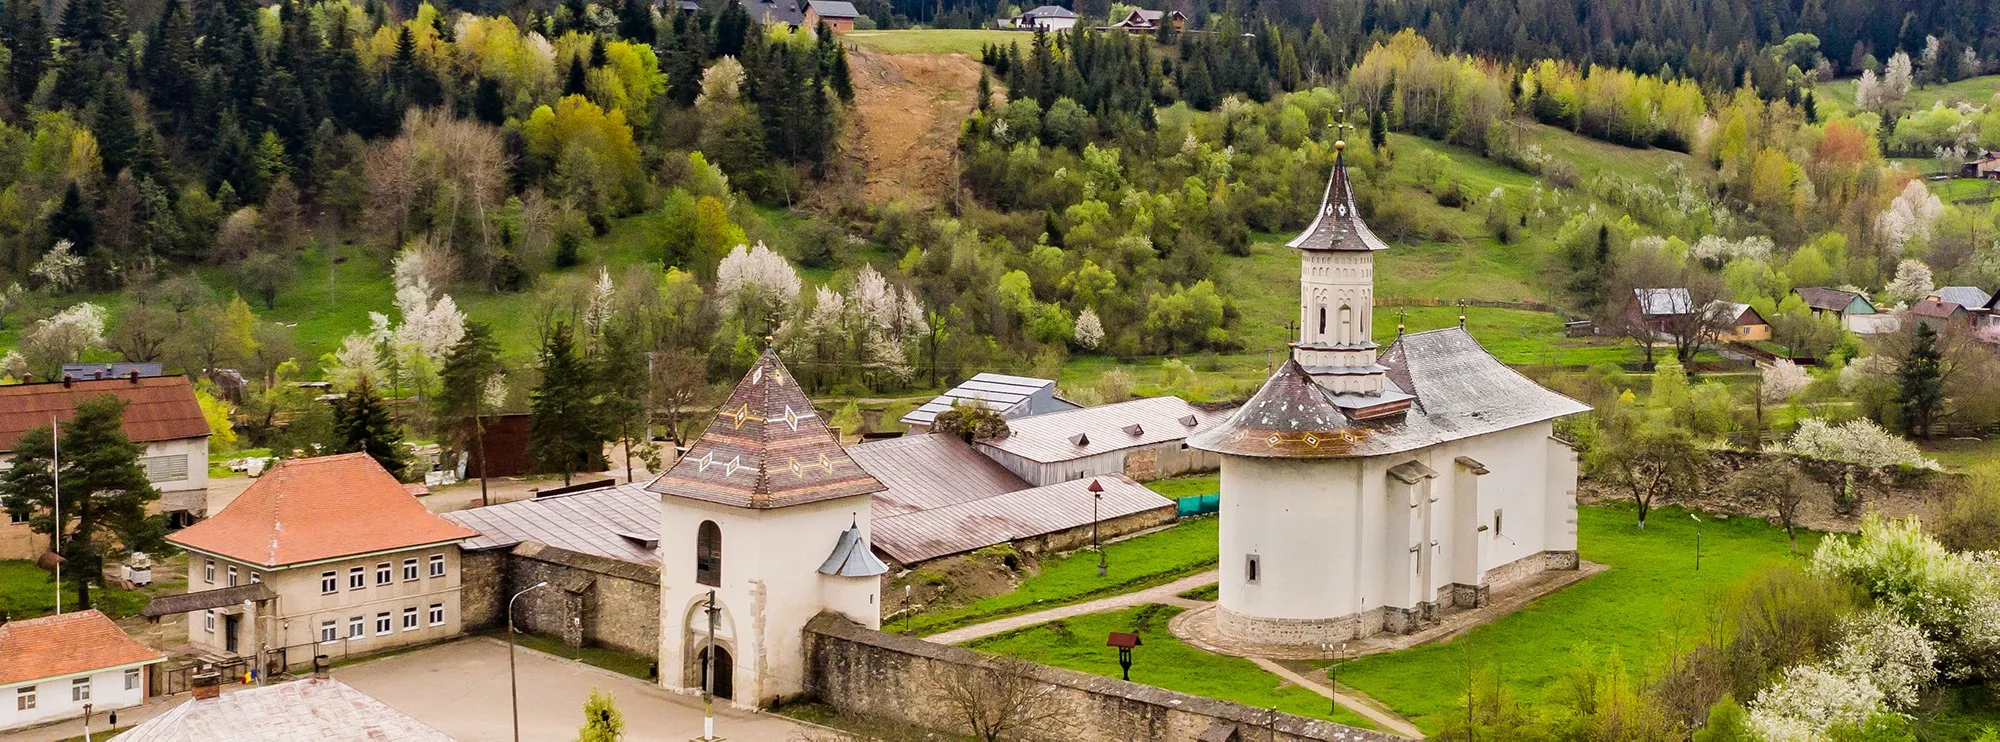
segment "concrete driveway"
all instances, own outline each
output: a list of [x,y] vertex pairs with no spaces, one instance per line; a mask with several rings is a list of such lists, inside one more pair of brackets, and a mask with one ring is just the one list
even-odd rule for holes
[[[506,644],[492,639],[470,638],[397,656],[368,661],[336,669],[333,676],[361,691],[419,719],[462,742],[508,742],[511,738]],[[683,742],[701,737],[703,712],[700,697],[676,695],[637,679],[520,647],[516,659],[518,664],[521,740],[538,742],[574,739],[583,721],[582,708],[593,686],[613,696],[624,719],[626,740]],[[737,742],[795,742],[809,728],[782,717],[717,707],[715,736]]]

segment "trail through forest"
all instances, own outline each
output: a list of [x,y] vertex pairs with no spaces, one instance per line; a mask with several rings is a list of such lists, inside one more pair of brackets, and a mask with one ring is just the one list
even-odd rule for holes
[[859,159],[866,175],[861,196],[871,204],[900,200],[914,209],[927,208],[949,199],[955,178],[955,149],[960,124],[974,108],[980,69],[978,61],[963,54],[889,54],[859,48],[851,56],[858,115],[849,156]]

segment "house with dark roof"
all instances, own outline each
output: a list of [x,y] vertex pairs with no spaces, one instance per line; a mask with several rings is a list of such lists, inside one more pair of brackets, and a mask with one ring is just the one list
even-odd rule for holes
[[927,432],[937,416],[960,404],[970,404],[996,411],[1005,419],[1013,420],[1040,414],[1078,409],[1082,407],[1058,395],[1055,381],[993,373],[979,373],[904,415],[899,421],[916,433]]
[[1030,30],[1061,31],[1074,27],[1078,20],[1077,14],[1067,8],[1056,5],[1042,5],[1024,12],[1014,18],[1005,20],[1005,25],[1010,28]]
[[823,22],[832,33],[840,34],[853,30],[855,20],[861,15],[853,4],[844,0],[805,0],[802,21],[807,29],[816,29]]
[[1035,487],[1091,477],[1119,474],[1141,482],[1216,468],[1216,457],[1184,445],[1188,437],[1226,418],[1227,412],[1201,406],[1171,396],[1140,399],[1010,420],[1008,436],[973,441],[973,447]]
[[1133,33],[1150,33],[1156,31],[1162,23],[1170,23],[1173,31],[1185,30],[1186,16],[1179,11],[1168,11],[1141,9],[1134,9],[1124,18],[1113,24],[1109,28],[1126,30]]
[[1874,334],[1897,331],[1901,323],[1892,315],[1882,312],[1862,293],[1831,287],[1799,287],[1792,291],[1800,297],[1815,316],[1830,315],[1838,317],[1843,328],[1859,334]]
[[478,533],[432,513],[401,483],[364,452],[280,461],[227,506],[206,520],[167,536],[170,542],[188,551],[188,593],[174,607],[189,614],[188,641],[199,651],[226,656],[259,657],[272,668],[308,663],[314,653],[365,654],[459,635],[462,626],[460,544]]
[[149,675],[167,656],[131,638],[109,618],[97,610],[86,610],[0,624],[0,732],[82,716],[86,704],[99,713],[141,705],[148,699]]
[[1971,322],[1970,313],[1960,304],[1933,299],[1924,299],[1910,306],[1906,314],[1914,321],[1928,326],[1937,331],[1969,327]]
[[[138,463],[145,469],[149,480],[163,496],[148,509],[155,513],[167,513],[175,526],[191,522],[206,514],[209,428],[187,376],[148,376],[141,367],[119,367],[125,374],[98,378],[98,372],[110,369],[78,368],[90,374],[84,378],[73,374],[61,380],[0,386],[0,463],[11,459],[15,443],[27,430],[73,419],[77,405],[90,398],[109,394],[126,401],[122,426],[127,438],[143,447]],[[25,520],[0,514],[0,559],[34,559],[49,550],[48,535],[34,533]]]

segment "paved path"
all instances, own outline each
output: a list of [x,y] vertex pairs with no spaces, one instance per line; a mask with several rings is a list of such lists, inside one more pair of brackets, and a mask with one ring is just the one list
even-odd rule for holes
[[1336,692],[1314,677],[1302,675],[1274,661],[1254,656],[1251,660],[1261,668],[1276,675],[1293,684],[1334,700],[1338,704],[1363,716],[1392,733],[1414,739],[1424,739],[1423,733],[1403,718],[1347,694]]
[[1179,593],[1216,583],[1219,577],[1216,569],[1204,572],[1140,591],[1112,596],[1096,600],[998,619],[924,637],[928,641],[944,644],[960,644],[1052,621],[1155,603],[1190,608],[1208,604],[1178,597]]
[[[473,638],[334,669],[333,676],[463,742],[504,742],[511,738],[506,644],[493,639]],[[625,721],[625,739],[634,742],[678,742],[702,736],[702,704],[698,697],[676,694],[644,681],[522,647],[517,650],[521,740],[573,740],[583,720],[582,707],[593,687],[613,696]],[[716,736],[736,742],[789,742],[809,728],[784,717],[717,706]]]

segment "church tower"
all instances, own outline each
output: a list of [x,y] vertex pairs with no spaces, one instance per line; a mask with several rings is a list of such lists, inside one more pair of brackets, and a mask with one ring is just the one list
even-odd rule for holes
[[659,537],[661,595],[659,673],[663,687],[694,693],[707,688],[741,706],[765,706],[804,690],[803,626],[823,611],[833,611],[869,628],[879,627],[879,578],[888,568],[871,551],[869,540],[871,495],[885,488],[848,456],[774,351],[765,350],[698,439],[675,465],[645,488],[661,496],[662,522]]
[[1361,412],[1359,418],[1399,411],[1395,393],[1386,383],[1386,369],[1377,362],[1378,346],[1372,339],[1374,253],[1388,248],[1359,217],[1344,160],[1345,141],[1336,141],[1336,159],[1319,211],[1309,227],[1286,245],[1301,253],[1300,330],[1291,355],[1314,381],[1336,397],[1342,408]]

